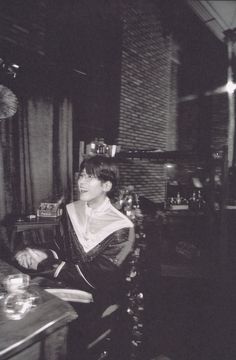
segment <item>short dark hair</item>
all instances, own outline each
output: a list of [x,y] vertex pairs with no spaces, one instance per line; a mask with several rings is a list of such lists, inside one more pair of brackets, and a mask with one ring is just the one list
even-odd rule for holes
[[115,193],[117,189],[119,177],[119,170],[113,159],[108,157],[99,155],[95,155],[95,156],[87,158],[83,160],[80,166],[80,173],[84,170],[85,170],[87,174],[92,175],[99,179],[99,180],[103,182],[110,181],[112,184],[112,189],[109,191],[108,196],[110,197],[114,196]]

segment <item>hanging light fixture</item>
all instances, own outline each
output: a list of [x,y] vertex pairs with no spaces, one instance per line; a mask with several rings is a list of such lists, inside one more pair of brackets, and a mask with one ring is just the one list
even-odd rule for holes
[[5,61],[3,58],[0,58],[0,74],[12,78],[16,78],[16,76],[19,70],[20,66],[18,64]]
[[16,113],[17,109],[18,102],[16,96],[10,89],[3,85],[0,85],[0,120],[5,119],[11,117]]
[[[0,84],[0,120],[12,117],[15,114],[17,110],[18,101],[16,96],[9,88],[2,84]],[[19,69],[19,65],[15,63],[11,63],[6,61],[2,58],[0,58],[0,74],[3,79],[10,78],[11,78],[15,79],[18,71]]]

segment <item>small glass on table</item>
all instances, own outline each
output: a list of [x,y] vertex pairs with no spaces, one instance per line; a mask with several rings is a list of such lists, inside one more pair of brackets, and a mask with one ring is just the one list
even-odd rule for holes
[[8,275],[4,280],[3,284],[7,292],[3,302],[3,310],[6,315],[9,319],[15,320],[19,320],[23,318],[31,309],[37,306],[38,294],[34,291],[29,291],[28,287],[30,283],[30,276],[26,274],[19,273],[17,274]]

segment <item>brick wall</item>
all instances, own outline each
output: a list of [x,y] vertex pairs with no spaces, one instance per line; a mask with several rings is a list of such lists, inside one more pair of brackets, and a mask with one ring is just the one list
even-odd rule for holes
[[171,151],[172,150],[177,150],[178,142],[178,135],[177,118],[178,110],[177,106],[178,96],[178,76],[180,63],[179,60],[179,47],[177,43],[172,39],[171,48],[171,62],[170,85],[171,83],[170,92],[170,99],[169,108],[170,110],[168,118],[168,124],[167,149]]
[[[224,49],[202,24],[196,19],[191,33],[187,33],[179,24],[175,30],[182,32],[181,37],[185,39],[182,45],[170,35],[171,31],[167,35],[161,12],[160,3],[149,0],[124,2],[122,11],[123,27],[121,81],[120,112],[119,131],[117,142],[124,149],[148,149],[195,151],[203,153],[208,153],[211,147],[218,149],[227,143],[227,133],[228,111],[226,94],[205,96],[203,86],[207,90],[221,85],[224,80],[225,71],[215,65],[214,56],[216,49],[224,54]],[[145,160],[133,160],[128,163],[120,163],[121,175],[121,185],[134,184],[138,193],[156,202],[163,202],[165,194],[165,186],[167,175],[164,167]],[[185,95],[193,95],[193,98],[178,103],[177,98],[180,78],[178,78],[179,66],[183,75],[188,76],[188,82],[184,78],[185,90],[192,89],[193,93],[185,93]],[[178,165],[177,174],[185,183],[195,170],[197,163],[184,163]],[[208,63],[199,62],[206,49],[206,37],[209,42],[211,58]],[[200,53],[191,58],[191,51],[195,51],[191,46],[192,37],[197,41]],[[197,34],[201,28],[202,37],[194,37],[193,33]],[[184,57],[179,60],[179,50]],[[219,70],[216,77],[215,66]],[[185,40],[189,44],[186,48]],[[183,64],[179,63],[184,59]]]
[[[174,92],[171,93],[171,66],[172,42],[170,36],[163,36],[163,30],[160,14],[151,1],[143,0],[144,1],[127,2],[123,7],[123,31],[122,54],[121,83],[120,113],[119,132],[117,142],[124,149],[153,149],[167,150],[170,113],[174,114],[175,110],[171,112],[170,106],[171,100],[174,96]],[[165,192],[165,180],[164,167],[155,163],[144,160],[134,160],[127,164],[120,164],[122,184],[134,184],[137,192],[151,200],[159,202],[163,201]],[[173,133],[174,131],[172,127],[172,138],[175,143]]]
[[[198,95],[198,86],[207,85],[207,90],[223,84],[226,75],[221,71],[225,67],[224,50],[219,53],[219,46],[212,45],[216,39],[210,38],[208,42],[205,32],[199,37],[199,27],[206,28],[201,24],[195,26],[189,16],[181,15],[182,4],[173,10],[173,15],[178,17],[167,26],[168,17],[163,17],[163,0],[138,0],[122,1],[121,15],[114,9],[112,18],[109,14],[96,29],[92,30],[98,19],[95,15],[88,27],[86,22],[88,10],[84,2],[83,11],[74,11],[72,17],[69,11],[67,17],[62,16],[65,23],[61,26],[61,15],[64,11],[60,4],[67,8],[71,7],[61,0],[56,12],[51,8],[52,2],[41,0],[20,16],[16,7],[17,1],[13,1],[11,6],[7,7],[7,13],[3,15],[4,28],[2,32],[2,46],[11,49],[8,38],[12,39],[12,48],[18,42],[24,54],[28,61],[29,50],[36,55],[45,53],[59,61],[60,56],[55,56],[63,48],[59,45],[75,38],[80,50],[86,43],[90,44],[86,51],[73,53],[78,46],[68,46],[69,51],[66,57],[61,57],[63,64],[73,58],[72,65],[81,69],[81,53],[84,64],[89,64],[91,79],[81,85],[81,91],[75,90],[79,110],[75,111],[74,143],[89,138],[101,135],[108,141],[113,141],[121,145],[122,149],[146,149],[153,148],[163,150],[205,150],[211,145],[217,149],[227,143],[228,110],[226,93],[180,103],[177,110],[177,86],[179,66],[183,70],[185,77],[184,88],[192,90]],[[164,200],[166,175],[163,166],[144,160],[138,160],[120,164],[122,185],[133,184],[139,194],[158,202]],[[179,64],[178,54],[179,48],[167,28],[171,29],[171,23],[176,23],[172,33],[183,32],[179,39],[184,38],[183,64]],[[54,16],[54,33],[50,27],[45,32],[50,16]],[[191,25],[191,33],[179,25],[188,23]],[[34,61],[27,62],[24,67],[34,69]],[[74,161],[77,165],[77,157],[78,150],[75,145]],[[10,26],[10,17],[15,19],[15,26]],[[70,25],[66,34],[64,33],[68,20]],[[121,81],[120,78],[120,51],[121,55]],[[47,82],[51,78],[43,73]],[[38,81],[31,81],[38,88]],[[62,81],[57,80],[61,85],[66,86]],[[57,27],[61,28],[59,37]],[[115,140],[118,123],[118,135]],[[189,82],[186,87],[186,76]],[[204,44],[199,48],[200,41]],[[167,15],[170,9],[167,5]],[[195,49],[194,57],[191,53]],[[17,30],[16,26],[23,29]],[[185,17],[181,20],[180,15]]]
[[223,93],[223,94],[216,95],[212,97],[212,107],[211,130],[211,143],[213,148],[217,149],[221,149],[222,147],[227,145],[228,135],[228,98],[227,93]]

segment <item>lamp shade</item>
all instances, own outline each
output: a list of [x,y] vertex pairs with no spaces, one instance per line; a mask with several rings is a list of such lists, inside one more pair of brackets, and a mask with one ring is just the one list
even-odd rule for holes
[[8,118],[13,116],[16,112],[18,103],[17,98],[13,92],[8,88],[6,86],[0,85],[0,120]]

